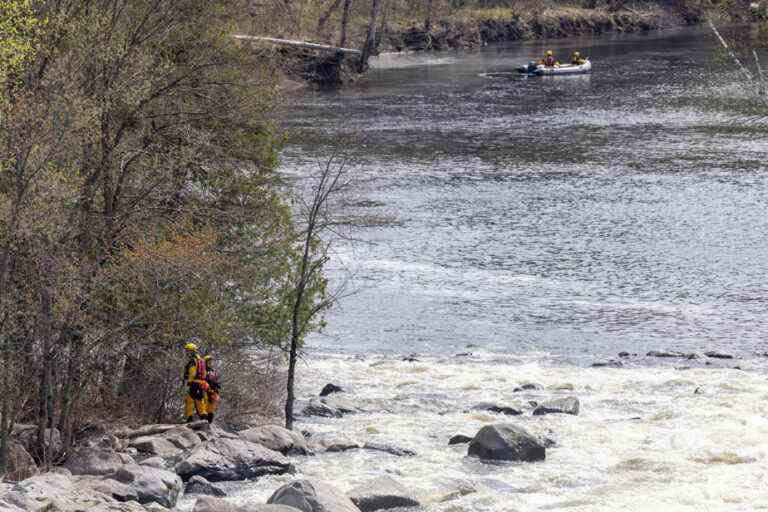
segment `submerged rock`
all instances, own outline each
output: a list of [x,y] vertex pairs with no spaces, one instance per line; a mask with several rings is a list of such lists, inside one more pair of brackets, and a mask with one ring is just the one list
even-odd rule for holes
[[542,390],[544,389],[542,385],[534,383],[524,383],[519,386],[513,389],[513,392],[532,391],[538,390]]
[[493,412],[506,415],[522,415],[522,411],[519,409],[514,407],[503,405],[495,404],[488,402],[477,404],[471,408],[472,410],[481,411],[486,411]]
[[377,510],[408,507],[418,507],[420,504],[416,501],[405,487],[390,477],[383,476],[370,481],[356,487],[349,492],[349,496],[354,504],[363,512],[372,512]]
[[544,460],[546,450],[541,442],[521,427],[510,424],[496,424],[483,427],[476,435],[469,445],[467,454],[489,460],[525,461],[530,462]]
[[399,456],[417,456],[416,452],[411,450],[385,444],[367,442],[363,445],[363,449],[384,452],[392,455]]
[[694,353],[686,353],[674,351],[666,351],[655,350],[649,351],[646,355],[647,357],[666,358],[676,358],[693,359],[697,359],[698,355]]
[[296,508],[304,512],[361,512],[351,499],[338,489],[331,485],[319,482],[312,482],[308,480],[298,480],[280,487],[269,499],[267,504],[278,504]]
[[320,397],[324,397],[334,393],[340,393],[346,391],[341,387],[331,383],[329,383],[324,386],[319,395]]
[[580,403],[577,397],[567,397],[567,398],[563,398],[552,400],[540,405],[533,411],[533,415],[558,414],[566,414],[579,415]]
[[608,361],[603,361],[592,363],[589,367],[598,368],[603,368],[607,367],[614,368],[623,368],[624,364],[620,361],[610,360]]
[[464,444],[471,442],[473,438],[469,436],[461,434],[458,434],[451,437],[448,442],[449,445]]
[[309,451],[304,436],[297,432],[292,431],[276,425],[266,425],[264,426],[252,428],[239,432],[240,437],[250,442],[259,444],[269,449],[280,452],[285,455],[292,454],[306,455]]
[[364,411],[355,405],[349,400],[342,397],[332,395],[321,398],[315,398],[311,399],[307,406],[304,407],[301,414],[305,416],[315,416],[335,418],[339,418],[345,415]]
[[272,474],[285,474],[293,469],[288,459],[280,453],[242,439],[230,439],[216,438],[193,449],[181,462],[176,465],[176,472],[186,481],[197,474],[213,482],[223,481],[242,480]]
[[721,359],[734,359],[734,356],[730,354],[725,353],[716,351],[707,351],[709,352],[705,352],[705,356],[710,358]]

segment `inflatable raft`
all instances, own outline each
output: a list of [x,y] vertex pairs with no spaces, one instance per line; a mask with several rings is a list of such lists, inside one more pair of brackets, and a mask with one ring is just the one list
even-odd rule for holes
[[532,63],[526,66],[521,66],[517,69],[520,73],[524,73],[530,76],[543,76],[562,75],[583,74],[590,73],[592,69],[591,61],[587,60],[582,65],[566,64],[560,65],[553,67],[547,67],[541,64]]

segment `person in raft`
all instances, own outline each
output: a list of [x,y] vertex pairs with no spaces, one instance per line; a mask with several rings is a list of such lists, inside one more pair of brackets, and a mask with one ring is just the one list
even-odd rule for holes
[[187,386],[187,391],[185,394],[185,416],[188,423],[193,421],[193,414],[197,411],[197,416],[201,419],[208,419],[207,397],[207,393],[209,386],[206,380],[207,373],[205,361],[198,353],[198,346],[192,342],[188,342],[183,346],[189,358],[185,366],[183,377],[183,381]]
[[583,65],[586,61],[586,60],[582,58],[580,52],[576,51],[572,54],[571,63],[573,65]]
[[552,50],[547,50],[545,54],[545,56],[541,61],[542,64],[547,67],[554,67],[558,64],[557,60],[554,56]]

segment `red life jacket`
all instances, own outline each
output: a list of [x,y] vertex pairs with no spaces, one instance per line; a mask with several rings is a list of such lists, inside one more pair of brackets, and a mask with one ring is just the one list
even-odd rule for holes
[[554,67],[557,61],[556,60],[554,56],[547,56],[544,61],[544,65],[548,67]]
[[200,357],[196,357],[196,379],[204,380],[207,374],[205,360]]

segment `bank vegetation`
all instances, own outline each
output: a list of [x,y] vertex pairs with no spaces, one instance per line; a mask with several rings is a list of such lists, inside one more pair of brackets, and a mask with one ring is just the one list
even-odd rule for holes
[[[42,467],[66,455],[82,434],[116,425],[181,420],[183,340],[194,336],[222,362],[225,394],[223,421],[242,422],[281,411],[286,349],[318,325],[313,320],[327,303],[323,273],[302,274],[302,258],[318,246],[292,217],[288,188],[275,171],[282,140],[270,120],[276,86],[273,70],[234,45],[231,38],[247,7],[242,1],[219,0],[0,0],[0,311],[0,474],[12,463],[9,453],[19,450],[19,432],[26,432],[26,447]],[[296,284],[301,281],[301,296],[297,301]],[[303,330],[291,329],[298,320]]]

